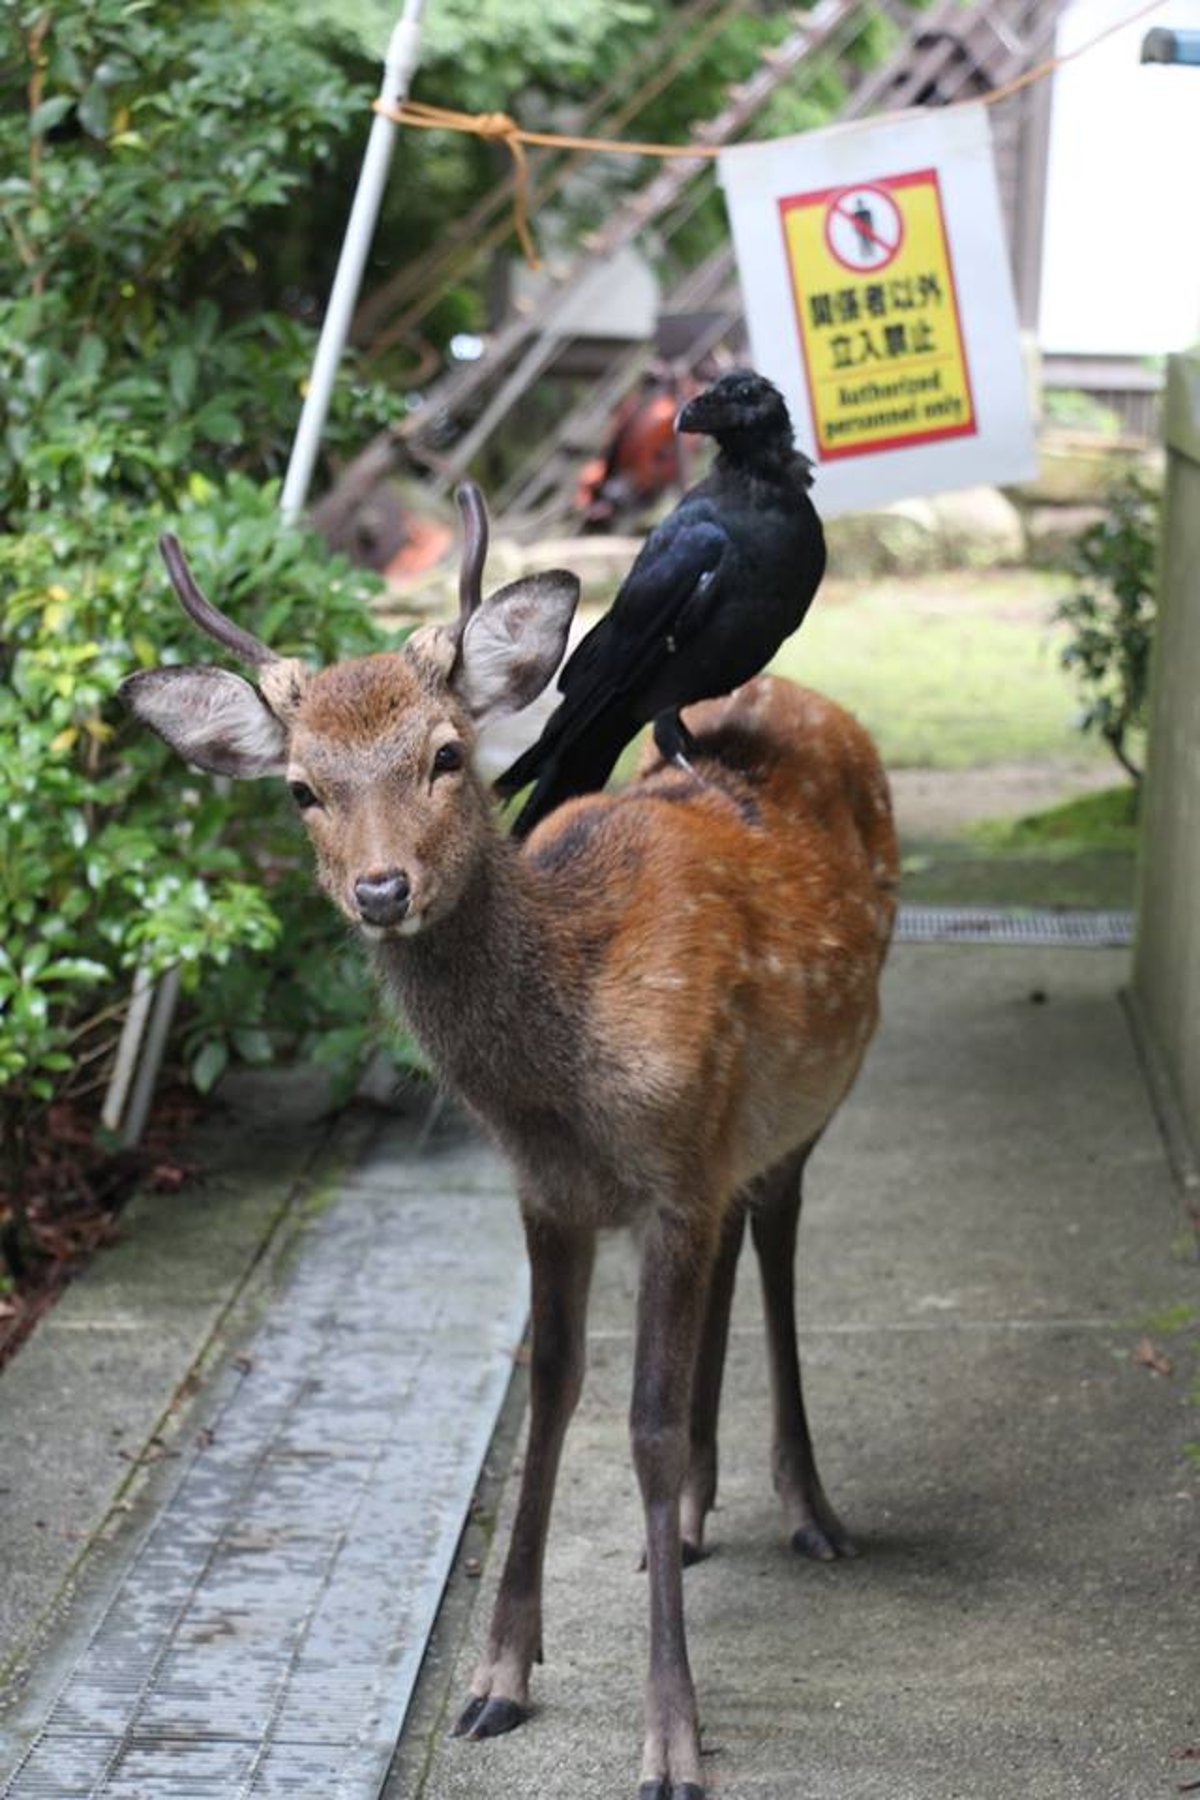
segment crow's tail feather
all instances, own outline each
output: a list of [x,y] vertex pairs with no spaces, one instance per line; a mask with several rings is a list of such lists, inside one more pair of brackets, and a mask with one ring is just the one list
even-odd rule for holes
[[[605,785],[623,750],[639,728],[639,722],[623,712],[599,718],[582,738],[546,755],[544,745],[535,745],[543,751],[525,777],[525,783],[536,775],[536,785],[512,825],[512,836],[526,838],[540,820],[569,798],[598,790]],[[500,780],[506,784],[517,771],[521,758]],[[507,789],[510,794],[519,790],[521,783]]]
[[493,781],[493,790],[501,800],[509,800],[538,777],[552,752],[544,733],[515,759],[513,763]]

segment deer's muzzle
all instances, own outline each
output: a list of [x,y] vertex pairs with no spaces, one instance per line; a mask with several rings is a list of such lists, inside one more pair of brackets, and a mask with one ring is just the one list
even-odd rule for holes
[[354,897],[360,916],[364,923],[380,928],[394,927],[404,920],[409,907],[410,885],[407,874],[394,868],[381,872],[372,872],[359,878],[354,885]]

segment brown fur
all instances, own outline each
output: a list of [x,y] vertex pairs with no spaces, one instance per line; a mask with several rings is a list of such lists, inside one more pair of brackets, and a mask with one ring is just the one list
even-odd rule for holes
[[679,1560],[698,1554],[716,1483],[716,1410],[741,1216],[749,1200],[764,1277],[775,1409],[775,1477],[796,1548],[826,1558],[851,1549],[817,1477],[799,1384],[790,1274],[803,1161],[852,1083],[878,1019],[877,983],[894,915],[897,857],[886,784],[870,739],[849,715],[821,696],[765,676],[687,715],[697,743],[695,777],[649,759],[626,793],[578,798],[552,814],[519,851],[495,833],[485,797],[471,773],[429,782],[433,743],[471,731],[448,690],[390,659],[318,677],[296,721],[292,759],[306,779],[344,779],[345,801],[336,823],[309,816],[324,882],[351,915],[354,878],[370,868],[403,868],[429,923],[412,938],[388,937],[376,950],[381,970],[437,1064],[514,1159],[534,1279],[533,1413],[520,1507],[488,1643],[462,1727],[473,1736],[510,1728],[525,1713],[531,1664],[540,1649],[540,1574],[550,1496],[565,1427],[582,1379],[584,1306],[594,1231],[613,1224],[638,1223],[644,1251],[631,1434],[647,1512],[652,1648],[643,1780],[699,1789],[698,1734],[683,1637]]
[[[245,683],[212,671],[163,670],[130,678],[129,702],[189,758],[238,775],[285,771],[317,796],[304,812],[322,883],[342,912],[371,936],[380,972],[432,1059],[512,1158],[532,1269],[531,1416],[518,1509],[486,1647],[459,1729],[474,1738],[509,1729],[525,1716],[531,1667],[541,1650],[541,1572],[558,1456],[583,1377],[587,1291],[597,1229],[636,1224],[642,1248],[630,1438],[645,1511],[651,1639],[641,1793],[649,1800],[701,1800],[698,1722],[684,1639],[681,1562],[699,1554],[717,1482],[716,1423],[733,1275],[747,1214],[762,1269],[774,1411],[773,1470],[792,1544],[825,1559],[852,1551],[818,1478],[802,1398],[793,1312],[792,1266],[803,1164],[856,1075],[878,1017],[878,979],[892,925],[898,864],[886,784],[870,739],[844,710],[815,694],[765,676],[686,715],[696,743],[693,775],[649,759],[626,793],[574,799],[543,822],[521,848],[498,833],[490,797],[469,764],[477,716],[514,704],[548,677],[561,645],[527,594],[502,591],[459,634],[429,627],[404,648],[309,675],[290,664],[264,674],[265,705]],[[388,926],[366,926],[359,889],[402,875],[405,907]],[[573,594],[553,577],[562,629]]]

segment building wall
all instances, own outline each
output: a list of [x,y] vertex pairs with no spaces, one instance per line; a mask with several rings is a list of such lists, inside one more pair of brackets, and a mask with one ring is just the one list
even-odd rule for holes
[[1169,11],[1138,19],[1130,0],[1072,0],[1063,12],[1055,49],[1070,54],[1105,28],[1123,23],[1111,36],[1058,69],[1054,77],[1042,274],[1040,345],[1045,352],[1142,356],[1184,350],[1200,333],[1200,234],[1194,228],[1194,174],[1200,162],[1200,73],[1191,67],[1140,64],[1140,41],[1152,25],[1200,29],[1200,0],[1173,0]]
[[1168,463],[1160,605],[1154,657],[1147,775],[1145,785],[1138,928],[1134,983],[1140,1014],[1167,1073],[1194,1149],[1200,1147],[1200,350],[1169,359],[1166,404]]

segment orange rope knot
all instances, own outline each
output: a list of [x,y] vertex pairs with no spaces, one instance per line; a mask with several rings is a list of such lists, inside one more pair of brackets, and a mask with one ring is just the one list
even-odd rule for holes
[[514,174],[514,226],[528,265],[536,271],[541,265],[529,223],[528,189],[529,175],[525,145],[528,137],[514,119],[502,112],[471,114],[409,100],[395,107],[377,99],[373,109],[397,123],[427,129],[448,129],[479,136],[486,140],[505,143],[512,157]]
[[473,120],[473,126],[480,136],[490,138],[506,138],[519,135],[520,129],[514,120],[505,112],[477,114]]
[[[373,103],[375,111],[399,124],[428,129],[450,129],[506,144],[512,157],[514,168],[514,225],[528,263],[534,269],[541,267],[528,222],[528,172],[526,150],[528,145],[602,153],[659,157],[713,158],[721,154],[722,145],[701,143],[675,144],[647,143],[526,130],[504,112],[471,114],[408,99],[396,106],[378,99]],[[1158,8],[1165,0],[1142,0],[1140,6],[1071,50],[1049,58],[988,93],[952,101],[951,106],[994,105],[1053,73],[1056,69],[1081,56],[1119,30]],[[853,121],[858,130],[879,124],[877,116]]]

